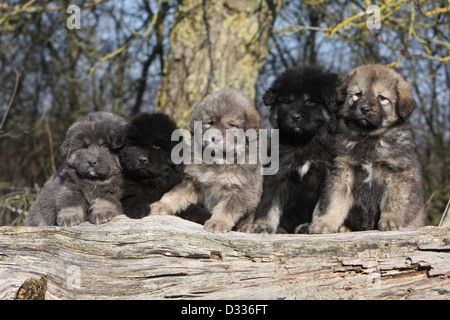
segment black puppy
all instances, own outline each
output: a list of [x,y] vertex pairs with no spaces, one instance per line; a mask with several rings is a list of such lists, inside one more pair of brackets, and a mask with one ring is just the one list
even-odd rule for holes
[[[120,160],[122,167],[124,182],[123,194],[121,200],[124,212],[129,218],[141,218],[150,214],[150,204],[159,200],[168,191],[183,180],[183,166],[174,164],[171,159],[171,152],[174,145],[179,142],[171,140],[171,135],[177,128],[176,124],[167,115],[160,113],[143,113],[132,119],[127,125],[125,132],[124,145],[120,153]],[[191,206],[185,211],[178,214],[183,218],[203,224],[210,216],[206,209],[198,206]]]
[[270,121],[273,128],[279,130],[279,169],[276,174],[265,176],[262,198],[256,212],[253,231],[260,233],[271,233],[282,232],[295,233],[297,225],[306,224],[297,232],[307,232],[307,225],[311,220],[314,208],[322,191],[325,179],[329,173],[333,159],[332,145],[337,123],[335,114],[337,109],[337,95],[336,88],[338,81],[337,74],[326,72],[318,68],[305,68],[303,69],[288,69],[275,80],[263,96],[263,101],[266,106],[270,106]]

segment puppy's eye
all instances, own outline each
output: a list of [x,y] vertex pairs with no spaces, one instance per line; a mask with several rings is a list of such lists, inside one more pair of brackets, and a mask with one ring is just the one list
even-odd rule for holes
[[361,96],[362,98],[362,93],[360,92],[353,94],[352,97],[354,101],[357,101]]
[[84,150],[88,149],[89,146],[86,144],[85,143],[82,147],[82,149],[86,149]]
[[284,97],[282,96],[278,98],[279,102],[283,103],[283,104],[287,105],[291,104],[293,100],[288,97]]
[[229,123],[228,126],[230,128],[234,128],[237,126],[235,124],[231,123]]
[[209,120],[208,125],[212,125],[210,126],[214,125],[214,121],[210,121]]
[[100,147],[105,150],[109,150],[110,149],[108,144],[104,144]]
[[385,97],[381,95],[378,96],[379,99],[382,104],[386,104],[390,102],[390,100]]
[[158,144],[154,144],[153,147],[155,149],[160,149],[160,146]]

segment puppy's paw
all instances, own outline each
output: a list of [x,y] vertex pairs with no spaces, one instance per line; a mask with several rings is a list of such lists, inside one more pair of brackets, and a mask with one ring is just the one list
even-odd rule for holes
[[138,196],[134,196],[136,197],[128,197],[124,202],[123,200],[122,205],[123,213],[128,217],[134,219],[140,219],[150,214],[150,210],[149,203],[150,202],[144,201]]
[[310,226],[309,227],[309,233],[312,234],[317,234],[336,233],[338,230],[339,226],[335,226],[334,224],[330,222],[325,219],[319,219],[317,220],[312,222]]
[[90,208],[90,212],[89,221],[94,224],[100,224],[105,223],[111,220],[115,216],[119,214],[118,209],[116,205],[107,200],[99,199],[95,199]]
[[253,233],[252,226],[252,224],[251,223],[248,223],[241,225],[235,228],[235,231],[240,232],[249,233]]
[[83,208],[81,206],[77,207],[69,207],[61,209],[57,215],[57,219],[56,222],[58,226],[70,227],[73,226],[77,225],[84,221],[85,221],[85,216]]
[[400,215],[393,212],[382,212],[381,215],[380,219],[378,222],[378,229],[381,231],[391,231],[400,229],[403,225],[403,220],[401,216]]
[[337,232],[341,233],[352,232],[352,230],[348,227],[344,225],[342,225],[339,229],[339,231]]
[[173,215],[173,213],[170,207],[160,201],[159,201],[150,205],[150,214],[153,215]]
[[310,223],[305,223],[298,225],[295,229],[295,233],[298,234],[306,234],[310,233]]
[[253,232],[258,233],[270,234],[274,234],[276,232],[276,228],[278,227],[271,225],[271,224],[264,221],[256,221],[252,228]]
[[229,232],[233,228],[234,224],[229,222],[225,220],[214,218],[212,218],[205,222],[204,229],[207,231],[214,233],[222,233]]

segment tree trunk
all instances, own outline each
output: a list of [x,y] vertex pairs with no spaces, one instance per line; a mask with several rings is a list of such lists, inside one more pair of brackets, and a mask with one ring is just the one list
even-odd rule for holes
[[157,99],[156,110],[165,112],[174,118],[180,127],[186,127],[192,111],[206,95],[217,89],[228,87],[233,87],[241,89],[253,99],[255,95],[255,84],[260,70],[268,55],[268,41],[271,28],[276,14],[281,4],[281,0],[251,0],[247,1],[233,0],[214,1],[198,0],[184,0],[179,3],[170,34],[170,42],[168,50],[162,79]]
[[53,227],[0,227],[0,299],[44,297],[50,299],[325,299],[450,299],[450,228],[430,227],[388,232],[371,231],[323,235],[270,235],[238,233],[212,234],[203,230],[202,226],[173,216],[151,216],[135,221],[122,215],[103,225],[93,225],[87,222],[73,228]]

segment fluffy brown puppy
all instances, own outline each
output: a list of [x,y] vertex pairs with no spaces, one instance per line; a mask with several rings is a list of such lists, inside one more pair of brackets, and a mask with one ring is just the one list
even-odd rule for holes
[[66,160],[57,173],[46,182],[39,197],[30,207],[29,225],[36,226],[47,226],[51,225],[72,226],[87,220],[95,224],[107,222],[122,211],[120,201],[122,178],[121,168],[117,151],[121,147],[123,131],[126,123],[123,118],[108,112],[94,112],[80,118],[67,130],[66,138],[60,149],[62,155]]
[[[184,170],[185,176],[183,181],[163,196],[161,200],[151,205],[151,214],[174,214],[186,208],[191,204],[196,203],[202,204],[211,214],[211,218],[204,223],[204,228],[211,232],[227,232],[253,215],[259,202],[262,191],[262,179],[259,160],[253,164],[249,161],[248,142],[253,142],[260,127],[261,119],[250,98],[239,90],[229,88],[205,97],[194,112],[190,124],[192,138],[192,145],[195,146],[195,131],[200,129],[203,134],[199,146],[192,151],[194,162],[185,166]],[[245,143],[237,147],[225,140],[227,133],[244,132],[253,132],[252,138],[245,136]],[[227,163],[226,156],[234,155],[234,163]],[[239,156],[245,153],[245,163],[239,163]],[[213,162],[205,157],[206,153],[217,161]],[[199,155],[201,160],[197,165],[195,159]]]
[[392,69],[379,64],[358,66],[349,72],[347,78],[338,89],[345,100],[340,112],[336,142],[337,156],[332,173],[326,184],[324,192],[315,209],[310,229],[310,233],[322,233],[378,229],[383,230],[395,230],[400,228],[422,226],[424,222],[422,172],[415,150],[414,139],[408,119],[415,107],[410,91],[410,87],[401,75]]

